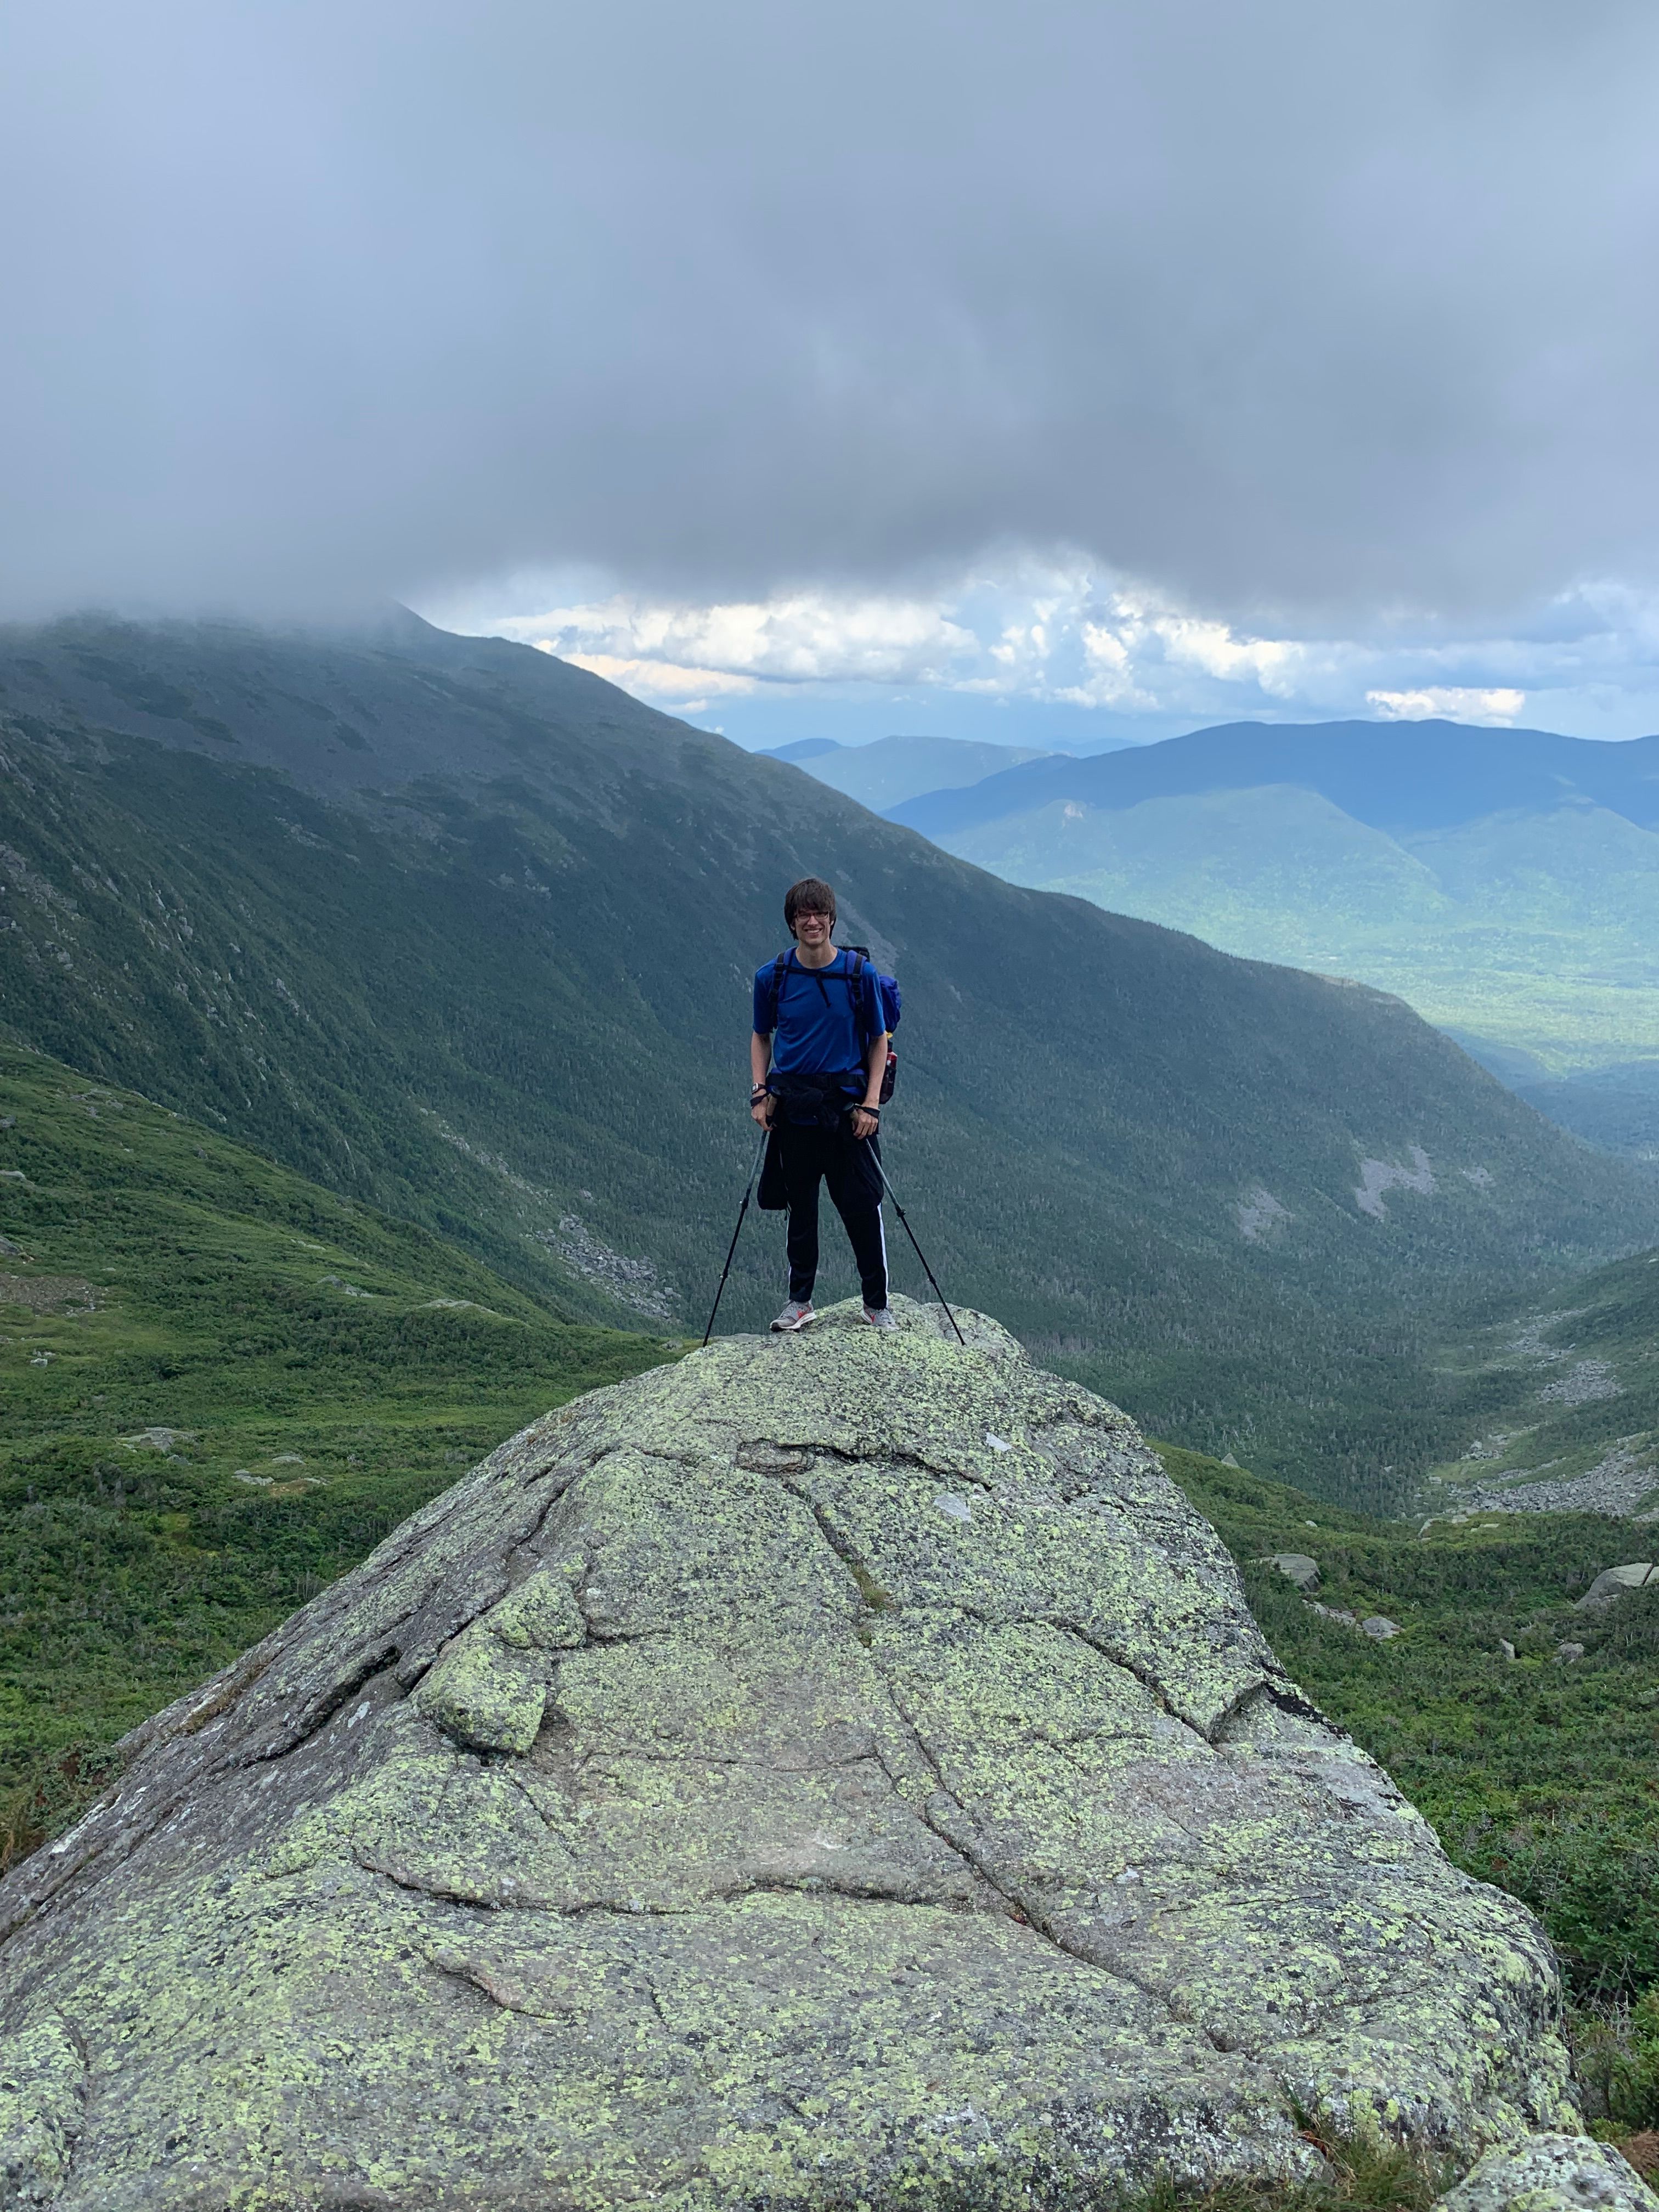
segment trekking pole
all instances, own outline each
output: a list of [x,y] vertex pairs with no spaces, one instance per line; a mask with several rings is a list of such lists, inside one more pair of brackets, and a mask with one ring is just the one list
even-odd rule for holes
[[769,1129],[763,1129],[761,1142],[757,1151],[714,1303],[702,1340],[702,1347],[707,1348],[726,1281],[765,1146],[770,1133]]
[[913,1231],[902,1206],[891,1186],[878,1157],[872,1154],[884,1189],[892,1202],[896,1214],[916,1253],[926,1274],[961,1344],[965,1347],[965,1341],[955,1316],[939,1286]]

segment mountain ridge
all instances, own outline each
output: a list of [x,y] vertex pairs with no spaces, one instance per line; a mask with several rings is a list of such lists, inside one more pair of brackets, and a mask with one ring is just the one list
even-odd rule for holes
[[[749,1164],[744,1054],[750,973],[778,947],[781,888],[807,872],[836,882],[845,932],[897,967],[908,1000],[888,1164],[947,1291],[1004,1312],[1048,1361],[1073,1364],[1164,1432],[1340,1487],[1440,1453],[1416,1317],[1439,1297],[1483,1297],[1516,1273],[1591,1262],[1659,1236],[1659,1191],[1559,1136],[1397,1002],[1376,993],[1219,954],[1188,937],[999,882],[789,769],[677,722],[529,648],[434,633],[411,618],[395,634],[321,640],[216,625],[138,629],[82,623],[0,637],[0,946],[13,1036],[234,1133],[307,1175],[436,1230],[571,1320],[699,1328]],[[744,1234],[728,1297],[729,1326],[763,1322],[779,1298],[777,1236],[764,1220]]]
[[1528,729],[1494,729],[1430,718],[1407,722],[1340,721],[1309,725],[1226,724],[1128,750],[1080,759],[1061,756],[1009,769],[965,790],[925,794],[889,810],[891,817],[931,836],[945,836],[1065,799],[1105,809],[1123,809],[1148,799],[1286,783],[1316,791],[1355,819],[1384,830],[1445,829],[1508,809],[1548,807],[1576,796],[1594,800],[1648,827],[1659,823],[1659,735],[1613,743]]
[[769,750],[766,755],[799,767],[814,778],[879,812],[937,787],[954,787],[1047,756],[1042,749],[949,738],[895,735],[858,745],[846,745],[830,739],[810,739]]
[[[1018,883],[1070,894],[1195,933],[1231,952],[1355,977],[1401,996],[1544,1110],[1592,1139],[1609,1134],[1638,1158],[1651,1152],[1659,1061],[1659,738],[1613,744],[1441,724],[1224,728],[1147,747],[1127,764],[1044,762],[890,810],[895,817],[921,823],[945,848]],[[1613,1097],[1598,1070],[1623,1067]],[[1629,1068],[1645,1054],[1652,1060],[1644,1085]]]

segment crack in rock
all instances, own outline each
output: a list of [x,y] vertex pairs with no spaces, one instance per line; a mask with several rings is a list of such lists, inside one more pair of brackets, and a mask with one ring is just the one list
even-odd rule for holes
[[278,1743],[252,1752],[238,1763],[249,1768],[287,1759],[319,1736],[350,1701],[378,1678],[395,1668],[400,1655],[397,1644],[392,1644],[370,1655],[329,1692],[297,1729]]
[[[1207,2025],[1177,2006],[1176,2002],[1118,1963],[1106,1964],[1072,1943],[1028,1893],[1008,1884],[991,1863],[939,1824],[930,1800],[921,1814],[930,1830],[962,1857],[974,1873],[1004,1900],[1012,1914],[1065,1956],[1106,1978],[1135,1989],[1164,2012],[1173,2024],[1194,2028],[1218,2052],[1228,2052],[1236,2047],[1218,2039]],[[971,1818],[945,1783],[935,1755],[891,1683],[887,1684],[896,1713],[904,1721],[918,1753],[935,1778],[938,1794],[965,1823]]]

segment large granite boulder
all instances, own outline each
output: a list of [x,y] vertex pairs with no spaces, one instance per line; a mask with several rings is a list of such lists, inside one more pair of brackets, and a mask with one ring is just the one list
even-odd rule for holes
[[1577,1602],[1576,1609],[1597,1612],[1605,1611],[1628,1590],[1644,1587],[1654,1582],[1659,1571],[1653,1563],[1644,1562],[1614,1565],[1598,1575],[1584,1595]]
[[1096,2202],[1103,2183],[1308,2166],[1298,2109],[1474,2152],[1528,2129],[1573,2125],[1548,1944],[1522,1906],[1455,1871],[1394,1786],[1287,1680],[1248,1611],[1231,1560],[1121,1413],[1032,1365],[995,1324],[965,1316],[966,1351],[924,1310],[905,1307],[896,1336],[836,1312],[800,1339],[735,1339],[555,1412],[512,1440],[227,1673],[140,1730],[119,1789],[0,1886],[0,2200],[85,2212],[170,2207],[705,2207]]

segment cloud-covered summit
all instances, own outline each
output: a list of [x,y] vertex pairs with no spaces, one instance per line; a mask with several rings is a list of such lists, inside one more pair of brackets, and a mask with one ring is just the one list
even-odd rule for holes
[[1259,638],[1367,632],[1402,608],[1475,625],[1594,578],[1651,577],[1659,307],[1644,283],[1657,216],[1659,15],[1631,0],[1559,10],[1533,0],[1404,0],[1380,14],[1305,0],[1037,0],[799,8],[620,0],[602,9],[520,0],[225,9],[204,0],[69,0],[6,17],[0,179],[7,204],[0,393],[7,498],[0,602],[12,614],[86,603],[318,606],[580,562],[673,603],[751,605],[802,591],[921,596],[999,547],[1069,548],[1165,601]]

